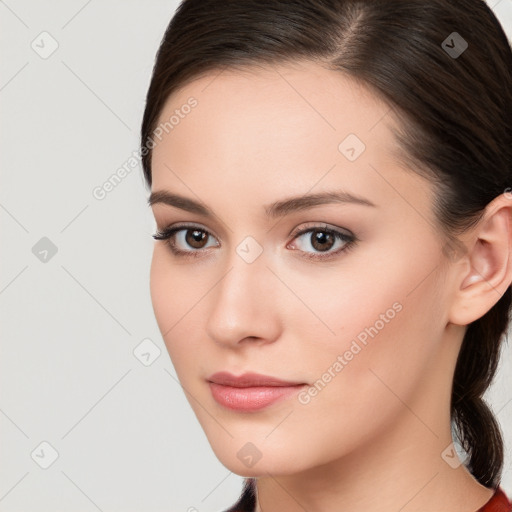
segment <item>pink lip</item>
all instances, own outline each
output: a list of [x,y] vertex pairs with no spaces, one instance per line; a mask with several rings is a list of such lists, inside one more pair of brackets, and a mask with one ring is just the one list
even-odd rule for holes
[[304,383],[292,382],[254,373],[246,373],[238,377],[226,372],[219,372],[212,375],[207,379],[214,399],[221,405],[231,410],[246,411],[255,411],[264,408],[277,401],[297,392],[301,388],[307,384]]
[[228,386],[241,388],[262,386],[269,387],[277,387],[279,386],[286,387],[305,384],[304,382],[291,381],[287,381],[264,375],[251,372],[248,372],[238,376],[233,375],[225,371],[212,374],[207,380],[214,383]]

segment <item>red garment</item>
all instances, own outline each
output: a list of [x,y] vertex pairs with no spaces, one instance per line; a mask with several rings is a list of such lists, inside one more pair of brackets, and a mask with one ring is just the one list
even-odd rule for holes
[[488,502],[481,508],[477,512],[512,512],[512,505],[508,498],[501,488],[497,488],[496,492],[494,494]]

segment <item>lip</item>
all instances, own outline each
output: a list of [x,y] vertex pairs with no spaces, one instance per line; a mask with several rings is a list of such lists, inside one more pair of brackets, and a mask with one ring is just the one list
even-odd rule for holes
[[240,388],[264,386],[265,387],[286,387],[306,384],[303,382],[291,381],[287,381],[273,377],[256,373],[250,372],[245,373],[239,376],[236,376],[228,372],[223,371],[212,374],[207,380],[214,383],[222,385]]
[[243,412],[257,411],[277,402],[290,397],[296,393],[307,384],[300,382],[292,382],[272,377],[254,373],[246,373],[239,376],[235,376],[227,372],[219,372],[210,376],[207,380],[213,397],[218,404],[228,409]]

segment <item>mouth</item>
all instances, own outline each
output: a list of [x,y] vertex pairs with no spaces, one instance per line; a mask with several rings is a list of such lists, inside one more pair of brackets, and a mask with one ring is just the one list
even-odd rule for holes
[[288,381],[269,376],[253,373],[246,373],[239,376],[235,376],[227,372],[219,372],[210,376],[207,380],[214,400],[220,405],[227,409],[244,412],[258,411],[279,401],[289,398],[300,391],[304,387],[308,385],[304,382]]

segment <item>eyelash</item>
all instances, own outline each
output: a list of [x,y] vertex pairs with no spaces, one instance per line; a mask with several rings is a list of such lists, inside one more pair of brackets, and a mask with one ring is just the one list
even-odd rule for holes
[[[297,230],[292,233],[294,240],[300,236],[317,231],[332,235],[336,240],[340,240],[345,243],[342,247],[332,252],[327,252],[311,253],[304,251],[299,251],[304,253],[304,258],[311,260],[324,260],[331,259],[343,252],[348,252],[355,244],[358,240],[354,235],[345,233],[326,226],[315,225],[306,229]],[[183,224],[166,228],[158,231],[152,235],[155,240],[163,240],[175,256],[186,258],[194,258],[201,257],[204,249],[200,249],[188,251],[184,251],[176,248],[174,236],[178,231],[196,230],[207,234],[208,237],[214,237],[209,231],[196,225]]]

